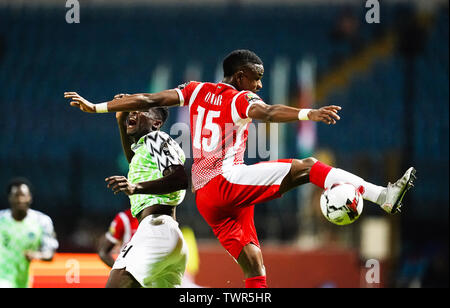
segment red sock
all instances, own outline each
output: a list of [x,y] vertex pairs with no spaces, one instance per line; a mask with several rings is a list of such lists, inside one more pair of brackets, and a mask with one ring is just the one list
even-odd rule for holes
[[324,189],[325,180],[332,167],[329,166],[319,161],[317,161],[311,168],[309,176],[310,178],[310,182]]
[[267,288],[266,277],[267,276],[256,276],[258,277],[253,277],[245,279],[245,288]]

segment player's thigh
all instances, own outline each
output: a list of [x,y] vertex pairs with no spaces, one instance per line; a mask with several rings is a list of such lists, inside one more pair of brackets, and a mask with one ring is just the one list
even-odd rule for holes
[[282,182],[291,169],[292,160],[281,160],[277,161],[272,161],[264,162],[252,165],[238,165],[231,168],[225,172],[222,175],[231,186],[232,187],[228,191],[229,196],[228,199],[233,201],[233,204],[238,205],[250,205],[265,202],[277,198],[281,196],[279,189]]
[[105,287],[108,288],[140,288],[141,286],[131,274],[126,271],[126,269],[112,269]]
[[[187,258],[187,247],[184,241],[177,222],[171,217],[166,215],[149,215],[142,220],[138,232],[134,235],[127,248],[122,256],[126,261],[126,270],[144,287],[158,287],[162,276],[162,281],[166,281],[165,275],[171,275],[175,278],[168,281],[171,285],[176,286],[181,284],[181,278],[185,269]],[[122,260],[119,255],[118,261]],[[119,267],[124,265],[118,264]],[[175,265],[182,264],[179,266]]]

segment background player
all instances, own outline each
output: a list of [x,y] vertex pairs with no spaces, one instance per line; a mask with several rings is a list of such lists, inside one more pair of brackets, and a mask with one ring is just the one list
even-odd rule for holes
[[16,178],[11,180],[6,189],[10,209],[0,210],[0,287],[15,288],[23,288],[28,287],[29,275],[29,265],[32,260],[36,260],[51,261],[58,246],[58,242],[54,230],[52,221],[50,217],[36,210],[30,209],[32,202],[31,184],[26,178]]
[[188,180],[183,166],[185,159],[184,154],[179,145],[160,129],[168,117],[168,112],[166,108],[152,108],[148,111],[125,113],[117,112],[116,117],[125,156],[130,164],[128,178],[121,176],[112,176],[105,179],[108,187],[112,189],[115,194],[122,192],[129,195],[132,215],[138,219],[139,227],[129,243],[122,250],[114,264],[106,287],[173,287],[180,286],[186,265],[187,255],[187,248],[175,217],[175,207],[183,201],[188,184]]
[[222,84],[190,82],[176,89],[150,94],[135,94],[116,100],[95,105],[73,92],[66,92],[64,97],[72,99],[71,105],[77,107],[86,112],[104,112],[138,110],[154,106],[189,106],[194,162],[192,169],[193,181],[198,209],[208,223],[223,246],[237,261],[243,270],[246,281],[246,287],[267,287],[265,269],[253,219],[254,204],[264,202],[278,197],[296,186],[310,182],[322,188],[326,188],[337,182],[346,181],[361,189],[364,198],[379,205],[388,213],[396,213],[401,205],[401,200],[413,181],[415,170],[411,167],[399,181],[386,187],[379,186],[366,182],[361,178],[343,170],[326,165],[314,158],[280,160],[248,166],[243,163],[248,124],[253,120],[278,123],[305,120],[319,121],[328,124],[335,124],[340,118],[337,113],[341,108],[337,106],[328,106],[317,109],[299,109],[282,105],[267,105],[255,93],[262,88],[262,79],[264,72],[264,67],[260,57],[248,50],[235,50],[223,60],[224,78]]
[[130,208],[126,210],[119,212],[114,218],[110,225],[108,230],[103,237],[99,240],[99,247],[98,254],[100,258],[104,263],[110,267],[112,267],[115,261],[114,255],[113,255],[116,250],[115,248],[119,248],[119,250],[130,241],[132,237],[137,230],[139,223],[137,219],[132,216]]

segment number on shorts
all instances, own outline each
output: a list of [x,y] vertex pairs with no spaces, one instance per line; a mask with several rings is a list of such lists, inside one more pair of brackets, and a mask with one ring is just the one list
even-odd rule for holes
[[129,245],[131,246],[125,246],[122,251],[123,253],[122,257],[125,258],[125,257],[133,246],[134,245]]

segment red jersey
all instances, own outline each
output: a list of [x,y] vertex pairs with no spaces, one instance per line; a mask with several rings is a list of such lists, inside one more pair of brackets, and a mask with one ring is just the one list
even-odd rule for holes
[[192,177],[194,189],[197,190],[201,188],[216,176],[221,174],[228,168],[234,165],[243,164],[243,160],[248,136],[248,126],[251,120],[248,116],[249,107],[254,103],[262,103],[261,99],[251,91],[239,91],[231,85],[223,83],[204,83],[192,81],[178,87],[177,91],[180,99],[180,105],[189,107],[193,156]]
[[121,242],[122,246],[129,242],[132,237],[137,230],[139,223],[137,218],[133,217],[129,208],[125,211],[121,212],[116,215],[114,219],[111,223],[108,231],[105,236],[113,243],[117,243]]

